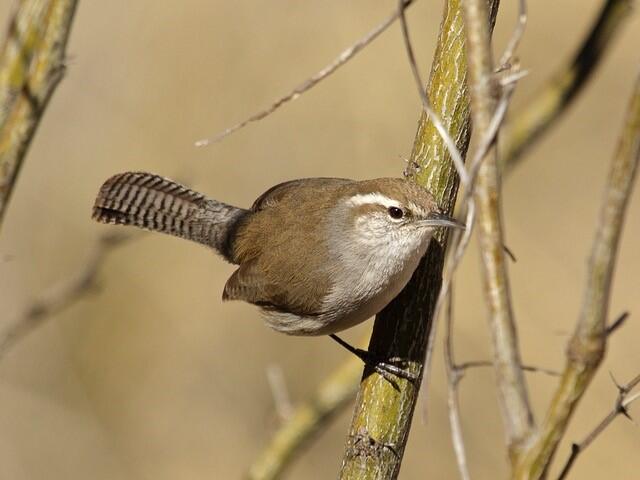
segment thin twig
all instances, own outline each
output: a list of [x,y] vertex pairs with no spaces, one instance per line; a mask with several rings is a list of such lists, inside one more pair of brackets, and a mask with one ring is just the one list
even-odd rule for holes
[[637,375],[635,378],[623,386],[617,385],[618,393],[613,409],[593,428],[581,442],[572,444],[572,450],[557,480],[564,480],[580,454],[620,415],[631,418],[628,412],[628,407],[635,401],[640,398],[640,391],[630,396],[630,392],[640,383],[640,375]]
[[[479,166],[475,197],[478,219],[478,235],[484,272],[485,295],[489,309],[489,319],[500,402],[510,454],[513,459],[533,429],[533,417],[528,397],[524,376],[520,367],[521,363],[516,331],[511,304],[510,290],[505,259],[502,221],[500,209],[500,180],[497,167],[497,153],[489,154]],[[466,24],[469,79],[473,125],[482,134],[488,130],[495,112],[498,85],[493,74],[493,62],[491,50],[487,4],[485,0],[467,0],[462,3]]]
[[[533,373],[542,373],[554,377],[559,377],[561,373],[559,371],[543,367],[536,366],[524,364],[523,363],[520,367],[525,371]],[[457,365],[458,370],[466,370],[471,368],[488,367],[492,367],[494,364],[490,361],[475,360],[473,361],[469,361],[463,362]]]
[[[289,92],[275,100],[265,109],[257,112],[240,122],[227,128],[210,139],[202,139],[195,142],[196,147],[203,147],[219,141],[249,124],[261,120],[273,113],[285,104],[296,99],[333,73],[350,60],[374,40],[398,19],[399,12],[395,9],[385,20],[352,45],[340,53],[333,61]],[[401,12],[412,4],[414,0],[401,0],[402,5]]]
[[640,160],[640,76],[638,76],[629,104],[621,136],[610,169],[590,257],[587,279],[581,310],[574,333],[567,347],[567,362],[539,434],[518,463],[514,479],[537,479],[544,475],[561,439],[566,431],[571,416],[594,376],[605,352],[607,333],[606,321],[615,262],[626,211]]
[[0,56],[0,225],[4,217],[13,190],[27,151],[50,99],[63,77],[66,45],[78,0],[25,0],[20,3],[9,23],[9,31]]
[[446,329],[444,349],[445,364],[448,382],[448,392],[447,399],[452,441],[460,476],[464,480],[470,480],[470,476],[467,463],[464,441],[460,416],[460,410],[458,392],[458,386],[464,372],[456,365],[454,356],[453,335],[453,290],[451,288],[447,297],[446,324]]
[[509,170],[518,164],[524,152],[545,133],[551,130],[555,123],[566,111],[600,65],[603,57],[610,49],[613,40],[626,19],[631,16],[633,0],[605,0],[597,19],[570,62],[564,65],[544,83],[540,91],[531,97],[519,111],[514,113],[505,131],[501,162]]
[[0,360],[19,341],[49,318],[70,306],[92,290],[95,285],[96,279],[107,255],[115,248],[124,244],[135,236],[119,233],[108,233],[100,238],[93,252],[82,268],[70,278],[62,281],[33,300],[0,334]]
[[519,4],[518,21],[515,29],[498,63],[500,70],[511,66],[512,60],[524,34],[527,22],[527,7],[526,0],[519,0]]

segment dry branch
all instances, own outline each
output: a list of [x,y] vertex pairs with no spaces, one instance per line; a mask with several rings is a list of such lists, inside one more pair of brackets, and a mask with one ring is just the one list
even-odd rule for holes
[[458,392],[458,387],[464,371],[456,364],[455,360],[453,338],[453,289],[451,288],[448,293],[447,298],[446,324],[444,348],[445,366],[448,380],[447,399],[452,442],[461,479],[464,480],[470,480],[462,429]]
[[640,75],[636,82],[617,149],[612,161],[590,257],[587,279],[581,310],[574,333],[567,347],[567,362],[538,437],[518,462],[514,477],[520,479],[537,479],[543,477],[564,434],[571,416],[595,374],[604,355],[607,335],[606,321],[615,261],[625,214],[640,159]]
[[[533,418],[522,370],[515,325],[513,317],[506,261],[505,257],[500,199],[500,180],[497,164],[497,156],[495,150],[480,164],[475,192],[478,221],[478,233],[484,276],[485,297],[488,305],[499,397],[510,455],[513,459],[533,429]],[[467,53],[473,124],[479,135],[489,130],[496,107],[498,86],[494,73],[489,24],[489,14],[485,0],[467,0],[463,3],[467,36]]]
[[0,334],[0,360],[19,340],[38,327],[45,321],[52,316],[68,307],[90,292],[95,283],[99,271],[106,257],[110,251],[130,240],[133,236],[119,233],[110,233],[101,237],[90,257],[79,271],[69,278],[62,281],[35,299],[14,319],[4,329]]
[[64,74],[65,51],[72,21],[78,0],[22,0],[11,20],[8,33],[0,58],[0,225],[4,217],[9,200],[26,153],[49,100]]
[[[350,60],[374,40],[399,18],[399,10],[394,10],[384,21],[374,28],[358,41],[343,51],[329,64],[286,94],[276,99],[266,108],[255,113],[244,120],[227,128],[210,139],[201,139],[194,143],[198,147],[203,147],[219,141],[231,134],[243,128],[249,124],[263,119],[273,113],[285,104],[296,99],[333,73]],[[402,0],[402,11],[410,6],[414,0]]]

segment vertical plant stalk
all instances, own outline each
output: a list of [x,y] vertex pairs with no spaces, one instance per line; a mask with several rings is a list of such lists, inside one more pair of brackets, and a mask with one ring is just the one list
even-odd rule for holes
[[[522,368],[512,308],[503,236],[500,199],[500,178],[497,163],[497,153],[494,148],[484,159],[478,171],[475,193],[478,232],[483,270],[484,287],[488,310],[498,388],[498,393],[510,455],[514,460],[520,447],[530,434],[533,427],[533,419]],[[489,14],[485,0],[464,0],[463,5],[467,36],[467,57],[472,110],[472,122],[480,138],[489,130],[497,102],[498,85],[494,73],[489,22]]]
[[[348,435],[340,475],[341,479],[395,479],[399,472],[420,386],[400,378],[395,386],[366,366],[357,397],[354,414]],[[385,358],[406,360],[405,370],[422,377],[428,339],[433,325],[432,315],[440,288],[447,234],[440,230],[431,242],[427,253],[407,286],[376,318],[368,351]],[[427,90],[431,106],[439,116],[461,152],[466,152],[469,139],[469,104],[466,82],[466,66],[463,23],[459,0],[450,0],[445,3],[445,9]],[[445,212],[452,213],[458,186],[457,174],[445,144],[434,126],[423,113],[419,123],[407,175],[419,184],[431,191]],[[492,0],[494,16],[497,10],[498,0]]]
[[624,218],[640,159],[640,77],[638,77],[629,103],[624,126],[610,169],[590,257],[586,284],[582,306],[575,330],[567,347],[567,362],[542,426],[541,431],[536,440],[518,462],[514,477],[518,479],[538,479],[544,476],[573,413],[595,374],[605,352],[607,334],[606,323],[614,267]]
[[49,100],[64,74],[65,52],[71,26],[78,0],[22,0],[12,18],[9,27],[9,31],[0,55],[0,226],[6,212],[7,206],[26,153]]

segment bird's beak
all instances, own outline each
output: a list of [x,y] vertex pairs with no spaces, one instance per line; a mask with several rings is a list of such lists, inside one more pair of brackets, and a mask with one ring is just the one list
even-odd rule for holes
[[446,227],[464,229],[466,228],[464,224],[446,215],[438,212],[434,212],[429,214],[428,218],[420,221],[420,225],[427,227]]

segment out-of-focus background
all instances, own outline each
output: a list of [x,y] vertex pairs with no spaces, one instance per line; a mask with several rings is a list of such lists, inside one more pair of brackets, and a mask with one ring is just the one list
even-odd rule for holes
[[[69,73],[55,94],[23,168],[0,236],[0,328],[7,324],[37,294],[83,268],[98,237],[110,228],[90,221],[90,208],[100,183],[115,172],[143,169],[187,180],[199,190],[243,207],[276,182],[304,176],[398,177],[411,148],[419,114],[419,102],[396,24],[338,73],[274,115],[210,147],[196,150],[193,143],[253,113],[315,72],[390,13],[396,1],[164,1],[81,1],[71,34]],[[291,338],[265,328],[255,308],[239,303],[221,303],[221,290],[233,268],[200,246],[160,235],[148,235],[112,253],[100,275],[99,289],[20,342],[0,364],[0,478],[14,480],[239,478],[279,425],[265,372],[271,364],[281,367],[293,402],[303,401],[323,378],[348,357],[346,352],[326,338]],[[606,174],[632,83],[639,69],[640,15],[634,14],[588,88],[559,126],[530,152],[525,162],[504,183],[508,244],[519,260],[510,268],[523,355],[526,363],[560,369],[565,343],[578,313],[588,252]],[[625,327],[612,338],[606,361],[572,423],[567,439],[578,440],[612,407],[616,392],[608,372],[623,382],[640,371],[640,250],[640,199],[637,191],[628,214],[610,309],[612,317],[627,309],[633,314]],[[595,17],[601,2],[595,0],[529,1],[529,24],[519,53],[523,66],[532,73],[519,84],[514,110],[569,56]],[[473,478],[502,478],[506,473],[506,459],[491,369],[479,369],[468,374],[461,387],[463,425]],[[448,427],[441,345],[438,341],[427,425],[416,415],[401,475],[404,479],[457,477]],[[640,432],[629,421],[617,420],[576,464],[575,479],[638,479]],[[475,244],[462,266],[456,290],[456,351],[460,360],[490,358]],[[293,466],[287,479],[333,478],[339,467],[351,409],[347,408]],[[442,8],[440,1],[422,0],[410,9],[409,16],[424,77],[429,69]],[[556,380],[540,374],[526,375],[538,418],[542,417]],[[502,49],[516,21],[515,2],[502,2],[496,33],[496,49]],[[12,1],[0,0],[0,23],[6,26]],[[369,323],[344,336],[354,342],[370,328]],[[567,442],[558,455],[562,460],[568,452]]]

